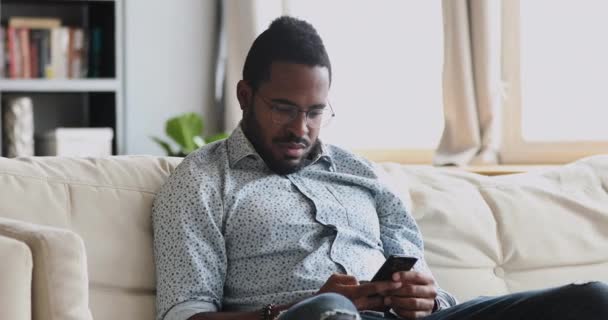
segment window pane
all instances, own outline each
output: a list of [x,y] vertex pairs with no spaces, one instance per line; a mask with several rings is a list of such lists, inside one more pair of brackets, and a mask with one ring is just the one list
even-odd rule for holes
[[524,139],[530,141],[608,140],[608,127],[606,123],[608,112],[608,100],[606,75],[608,75],[608,43],[606,39],[608,28],[608,2],[604,0],[536,0],[532,1],[520,1],[521,31],[522,134]]
[[313,24],[323,39],[331,59],[333,71],[333,80],[330,98],[337,115],[330,126],[323,128],[322,135],[324,141],[352,148],[436,148],[443,128],[441,68],[443,61],[442,12],[440,1],[398,0],[387,1],[321,0],[292,0],[286,2],[289,14],[305,19]]

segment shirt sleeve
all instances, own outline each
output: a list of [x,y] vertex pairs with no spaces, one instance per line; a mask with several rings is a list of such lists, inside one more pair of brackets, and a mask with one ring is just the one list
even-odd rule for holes
[[[376,196],[376,203],[380,224],[380,234],[383,247],[386,256],[397,254],[411,256],[418,258],[418,262],[414,265],[414,270],[428,275],[434,277],[427,263],[424,258],[424,247],[421,233],[414,218],[408,211],[404,203],[391,188],[383,185]],[[456,298],[449,293],[438,286],[437,288],[438,294],[437,298],[438,310],[444,309],[457,304]]]
[[213,174],[197,167],[193,158],[187,157],[177,168],[161,188],[154,200],[152,214],[157,290],[157,320],[185,320],[196,313],[205,312],[212,312],[220,310],[227,262],[223,235],[221,230],[223,213],[221,197]]

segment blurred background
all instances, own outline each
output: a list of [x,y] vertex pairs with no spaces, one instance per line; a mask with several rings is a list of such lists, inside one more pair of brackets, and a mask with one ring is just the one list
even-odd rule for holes
[[[460,1],[372,0],[176,0],[172,1],[116,0],[90,1],[0,0],[2,39],[0,73],[2,156],[45,155],[169,154],[168,150],[187,151],[231,133],[241,116],[234,92],[250,42],[275,18],[286,13],[307,20],[316,27],[324,41],[332,62],[333,81],[329,99],[338,116],[322,133],[322,140],[353,150],[373,160],[458,166],[565,163],[588,155],[608,152],[607,99],[604,89],[608,72],[608,46],[604,40],[608,26],[608,3],[600,0],[464,0]],[[191,135],[175,136],[184,127],[190,128]]]

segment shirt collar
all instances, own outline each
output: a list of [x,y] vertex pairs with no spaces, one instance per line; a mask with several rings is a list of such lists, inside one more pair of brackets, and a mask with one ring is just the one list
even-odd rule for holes
[[233,168],[238,162],[247,157],[251,157],[256,158],[261,160],[261,158],[249,140],[245,135],[241,128],[240,122],[227,140],[227,147],[229,162],[230,167]]
[[[249,157],[254,158],[260,161],[263,161],[255,149],[250,141],[245,135],[241,127],[240,123],[233,131],[230,136],[226,141],[230,168],[232,168],[245,158]],[[325,144],[318,140],[319,143],[317,149],[316,155],[309,164],[313,164],[319,161],[326,161],[330,166],[330,168],[333,167],[333,159],[329,150]]]

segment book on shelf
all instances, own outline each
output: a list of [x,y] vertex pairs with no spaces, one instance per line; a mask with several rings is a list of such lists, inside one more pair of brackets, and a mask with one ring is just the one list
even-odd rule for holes
[[57,18],[32,17],[20,17],[16,16],[9,19],[9,27],[19,28],[36,29],[48,29],[57,28],[61,26],[61,20]]
[[90,58],[88,76],[92,78],[100,77],[101,61],[102,52],[101,54],[102,47],[102,29],[97,27],[91,30]]
[[73,28],[70,31],[68,51],[68,76],[71,78],[82,78],[87,76],[88,67],[87,66],[87,57],[85,37],[83,29]]
[[22,69],[22,58],[21,51],[20,40],[18,36],[18,29],[10,27],[7,30],[7,45],[8,49],[9,71],[9,78],[18,78],[23,74]]
[[40,70],[42,69],[40,65],[41,41],[42,36],[41,31],[43,30],[31,30],[30,35],[30,54],[31,74],[33,78],[40,78],[42,74]]
[[0,28],[0,75],[5,75],[6,73],[6,58],[7,54],[6,53],[7,49],[5,45],[4,45],[6,41],[6,33],[5,28]]
[[69,35],[70,35],[69,28],[63,27],[51,29],[51,66],[47,73],[47,78],[61,78],[59,79],[67,78],[67,70],[68,64],[67,59],[68,55]]
[[21,27],[18,31],[20,48],[22,65],[22,78],[31,78],[31,70],[30,49],[29,30]]
[[[101,29],[93,28],[94,50],[89,50],[88,32],[82,28],[63,26],[60,19],[52,18],[11,17],[6,28],[2,27],[2,33],[6,32],[6,36],[2,40],[2,46],[6,47],[5,53],[1,58],[0,63],[7,66],[1,74],[11,79],[24,78],[84,78],[92,75],[99,76],[99,65],[100,57],[88,57],[89,51],[97,55],[101,55]],[[90,69],[89,60],[93,63]],[[96,72],[88,72],[92,69]]]
[[47,74],[50,72],[51,64],[51,55],[50,29],[40,29],[42,30],[37,30],[40,36],[39,41],[40,52],[39,53],[39,71],[38,78],[47,78]]

